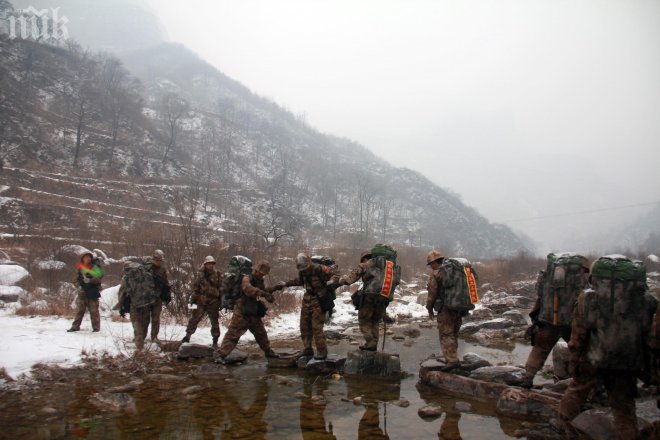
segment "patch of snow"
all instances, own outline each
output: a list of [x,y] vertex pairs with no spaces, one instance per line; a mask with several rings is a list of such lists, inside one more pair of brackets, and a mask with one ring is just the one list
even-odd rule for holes
[[28,293],[22,288],[17,286],[12,286],[0,285],[0,295],[11,295],[15,294],[19,295],[19,298],[23,298],[27,297]]
[[652,254],[647,257],[648,260],[654,263],[660,263],[660,257],[657,256],[653,254]]
[[628,259],[628,257],[624,255],[618,254],[610,254],[612,255],[607,255],[602,258],[616,259],[614,260],[623,259]]
[[66,268],[66,263],[60,261],[54,260],[37,260],[35,263],[35,267],[40,270],[62,270]]
[[10,286],[18,283],[24,280],[29,276],[29,272],[24,268],[20,266],[16,265],[0,265],[0,285]]

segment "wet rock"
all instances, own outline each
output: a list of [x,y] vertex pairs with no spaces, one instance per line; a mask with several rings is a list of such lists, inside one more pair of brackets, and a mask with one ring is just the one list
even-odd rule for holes
[[406,408],[410,406],[410,402],[406,399],[401,399],[392,402],[393,405],[403,408]]
[[326,405],[327,403],[325,396],[321,395],[315,395],[311,397],[310,400],[314,405]]
[[515,324],[510,319],[504,318],[496,318],[491,320],[475,322],[470,322],[466,324],[461,327],[460,333],[464,334],[468,334],[475,333],[483,329],[506,329],[513,326]]
[[423,322],[418,324],[420,328],[429,329],[433,328],[433,323],[429,322]]
[[494,401],[498,399],[503,391],[509,388],[507,385],[494,382],[489,382],[461,376],[455,374],[426,369],[420,369],[420,378],[422,383],[439,390],[449,395],[461,397],[467,397],[482,401]]
[[297,363],[297,367],[300,369],[305,369],[307,365],[313,358],[313,356],[302,356],[298,358]]
[[279,358],[267,358],[268,366],[274,368],[289,368],[296,367],[302,352],[300,350],[284,349],[276,349],[274,350],[279,356]]
[[493,288],[491,283],[485,283],[481,285],[480,290],[483,291],[487,292],[491,290]]
[[121,412],[136,413],[136,406],[134,398],[126,393],[97,393],[92,396],[91,400],[94,405],[102,409],[106,409],[115,412]]
[[473,408],[471,404],[467,402],[458,401],[460,402],[456,402],[454,408],[459,412],[464,413],[468,413],[473,412]]
[[550,393],[543,393],[516,388],[509,388],[502,393],[497,403],[497,409],[499,413],[508,417],[536,417],[551,418],[557,416],[557,409],[561,396],[560,394]]
[[51,407],[43,407],[39,412],[39,414],[46,416],[53,416],[58,414],[58,411],[55,409]]
[[502,317],[511,321],[514,326],[528,326],[529,324],[524,315],[520,311],[516,310],[510,310],[502,314]]
[[288,378],[284,376],[278,375],[274,375],[273,378],[276,383],[280,385],[287,385],[289,386],[293,384],[293,382]]
[[296,392],[294,395],[295,398],[300,399],[305,399],[309,397],[305,394],[306,393],[301,392]]
[[424,361],[420,364],[420,371],[419,375],[421,377],[428,373],[432,371],[440,371],[447,365],[443,360],[436,358],[431,358]]
[[248,353],[242,351],[237,349],[234,349],[225,359],[226,364],[229,365],[241,363],[246,362],[249,356]]
[[[591,439],[596,440],[614,440],[618,439],[615,429],[614,420],[610,408],[598,408],[585,411],[580,414],[570,423],[577,431]],[[650,430],[650,426],[648,422],[642,418],[638,417],[638,430]]]
[[353,404],[356,405],[362,405],[363,401],[363,397],[362,396],[358,396],[353,399]]
[[214,352],[213,348],[205,345],[197,344],[185,343],[181,344],[179,350],[177,354],[177,358],[181,360],[186,360],[192,358],[212,358]]
[[501,329],[493,330],[481,329],[477,334],[469,335],[471,339],[475,341],[480,345],[485,347],[489,347],[507,349],[514,349],[515,343],[511,340],[512,334],[510,329]]
[[132,392],[137,391],[139,387],[139,383],[130,382],[130,383],[123,385],[109,388],[105,391],[108,393],[128,393]]
[[196,368],[192,373],[193,377],[199,378],[206,377],[221,377],[229,377],[231,374],[225,365],[217,364],[204,364]]
[[146,376],[146,379],[157,382],[171,383],[178,382],[182,382],[188,379],[182,376],[166,374],[151,374]]
[[396,335],[392,336],[392,339],[396,341],[401,341],[405,340],[405,336],[401,335]]
[[159,367],[157,371],[160,373],[171,373],[175,371],[171,366],[161,366],[163,367]]
[[412,338],[416,338],[420,336],[421,334],[420,330],[415,328],[411,328],[404,330],[403,333],[406,336]]
[[486,359],[479,355],[475,353],[466,353],[463,358],[462,367],[467,370],[472,371],[479,368],[491,366],[491,363]]
[[182,391],[181,389],[181,394],[186,395],[190,395],[198,392],[202,390],[204,388],[203,387],[198,385],[194,385],[183,389]]
[[344,338],[345,336],[341,333],[337,331],[333,330],[328,330],[324,331],[327,340],[339,340]]
[[553,368],[554,374],[557,378],[562,379],[566,379],[570,377],[569,370],[569,355],[570,355],[567,343],[564,341],[559,341],[555,346],[552,352]]
[[566,391],[571,381],[570,377],[569,379],[566,379],[559,381],[555,383],[546,384],[541,387],[545,390],[546,390],[557,393],[562,394]]
[[477,380],[500,383],[508,385],[517,386],[523,382],[525,374],[525,369],[513,366],[492,366],[490,367],[482,367],[471,372],[470,377]]
[[328,358],[324,360],[317,360],[312,358],[305,366],[305,372],[309,374],[329,374],[335,372],[339,372],[343,371],[345,362],[346,362],[346,357],[342,357],[337,355],[328,355]]
[[423,407],[418,410],[418,414],[421,418],[428,419],[435,419],[441,416],[443,412],[442,408],[439,406],[428,405]]
[[411,346],[415,345],[415,340],[408,339],[410,340],[406,340],[403,344],[404,347],[413,347]]
[[482,306],[471,311],[469,317],[469,321],[486,320],[493,318],[494,314],[492,310],[486,306]]
[[401,378],[401,364],[398,356],[382,352],[373,352],[357,350],[348,353],[344,369],[344,375],[349,376],[363,375],[395,378]]

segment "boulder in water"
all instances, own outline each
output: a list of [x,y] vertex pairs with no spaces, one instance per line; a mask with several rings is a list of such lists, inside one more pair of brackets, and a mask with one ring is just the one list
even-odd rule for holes
[[344,367],[344,372],[345,376],[358,375],[375,376],[393,378],[401,378],[401,366],[399,356],[381,352],[376,352],[357,350],[349,352]]

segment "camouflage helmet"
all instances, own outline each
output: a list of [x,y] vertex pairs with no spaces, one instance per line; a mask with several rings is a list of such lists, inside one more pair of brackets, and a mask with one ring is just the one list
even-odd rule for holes
[[165,255],[163,251],[159,249],[156,249],[153,253],[152,258],[155,260],[162,261],[165,259]]
[[312,262],[310,256],[306,253],[302,252],[297,255],[296,260],[296,266],[299,271],[305,270],[309,268],[312,264]]
[[440,251],[436,250],[431,250],[427,255],[427,265],[430,265],[432,262],[443,259],[444,257]]
[[204,265],[208,263],[216,264],[216,261],[213,256],[206,256],[203,263]]
[[269,262],[264,260],[262,260],[257,264],[256,269],[257,271],[265,275],[269,274],[271,268]]
[[360,262],[361,262],[366,259],[370,259],[372,257],[372,253],[370,249],[363,251],[360,258]]

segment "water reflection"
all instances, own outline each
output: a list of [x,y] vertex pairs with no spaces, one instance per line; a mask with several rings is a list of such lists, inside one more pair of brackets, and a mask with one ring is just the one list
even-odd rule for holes
[[307,397],[301,399],[299,413],[300,427],[300,431],[304,440],[335,440],[336,436],[334,435],[332,422],[326,424],[325,413],[327,405],[327,400],[326,396],[328,389],[328,382],[323,380],[305,384],[303,392]]

